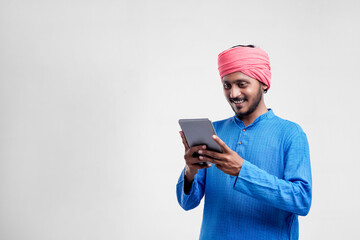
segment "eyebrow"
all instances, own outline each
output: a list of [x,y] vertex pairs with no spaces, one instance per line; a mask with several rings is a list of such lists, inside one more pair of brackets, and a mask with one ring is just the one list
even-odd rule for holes
[[[233,83],[245,82],[249,83],[251,81],[244,79],[238,79],[232,82]],[[224,83],[229,83],[230,85],[230,82],[226,80],[224,80]]]

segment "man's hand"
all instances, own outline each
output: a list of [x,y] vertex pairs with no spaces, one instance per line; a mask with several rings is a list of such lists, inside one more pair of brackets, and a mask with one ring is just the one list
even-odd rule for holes
[[185,138],[184,134],[181,130],[180,133],[185,149],[185,153],[184,158],[186,163],[185,172],[185,176],[189,182],[192,182],[199,169],[207,168],[211,167],[211,164],[206,164],[202,165],[198,164],[205,161],[205,160],[200,159],[200,156],[194,156],[194,153],[198,152],[199,150],[203,150],[203,152],[206,148],[206,145],[196,146],[190,148]]
[[210,157],[202,156],[198,157],[201,161],[205,161],[209,162],[214,163],[217,168],[227,174],[235,176],[238,176],[239,173],[243,164],[243,159],[234,151],[229,148],[220,138],[215,135],[211,136],[213,137],[214,141],[218,143],[222,149],[224,153],[219,153],[212,151],[204,150],[200,150],[198,153],[202,155],[206,155]]

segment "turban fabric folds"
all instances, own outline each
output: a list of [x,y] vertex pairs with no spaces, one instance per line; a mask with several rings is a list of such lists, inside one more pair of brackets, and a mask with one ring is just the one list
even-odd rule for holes
[[226,75],[236,72],[241,72],[253,78],[258,80],[268,86],[268,90],[270,88],[271,80],[271,74],[270,61],[267,53],[263,50],[257,47],[254,48],[250,47],[236,47],[225,50],[218,55],[218,68],[221,79]]

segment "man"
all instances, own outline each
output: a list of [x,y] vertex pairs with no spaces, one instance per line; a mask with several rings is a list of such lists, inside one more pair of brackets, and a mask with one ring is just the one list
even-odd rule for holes
[[[310,210],[312,195],[312,187],[310,161],[307,137],[299,125],[276,116],[272,109],[268,109],[265,104],[263,95],[270,89],[271,81],[270,63],[267,53],[261,49],[251,45],[245,46],[239,45],[220,53],[218,57],[218,67],[225,96],[235,113],[233,117],[212,123],[217,133],[213,138],[221,147],[223,152],[219,153],[206,150],[206,146],[189,147],[183,133],[180,132],[185,148],[185,160],[186,164],[177,184],[177,198],[182,208],[188,210],[196,208],[205,194],[205,200],[200,239],[298,239],[299,234],[298,215],[305,216]],[[210,162],[206,165],[199,165],[199,162]]]

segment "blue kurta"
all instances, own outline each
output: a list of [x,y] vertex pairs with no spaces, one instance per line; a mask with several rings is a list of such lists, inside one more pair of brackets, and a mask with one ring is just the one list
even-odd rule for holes
[[214,166],[200,170],[196,175],[189,195],[184,194],[184,171],[182,172],[177,185],[177,197],[182,209],[189,210],[198,206],[204,194],[205,200],[200,239],[298,239],[299,234],[298,215],[306,215],[310,210],[312,195],[312,187],[309,148],[307,138],[300,126],[295,123],[279,118],[271,109],[266,113],[260,116],[251,124],[246,127],[242,121],[236,116],[220,121],[214,122],[213,124],[218,136],[234,151],[245,160],[238,176],[231,176],[224,173]]

